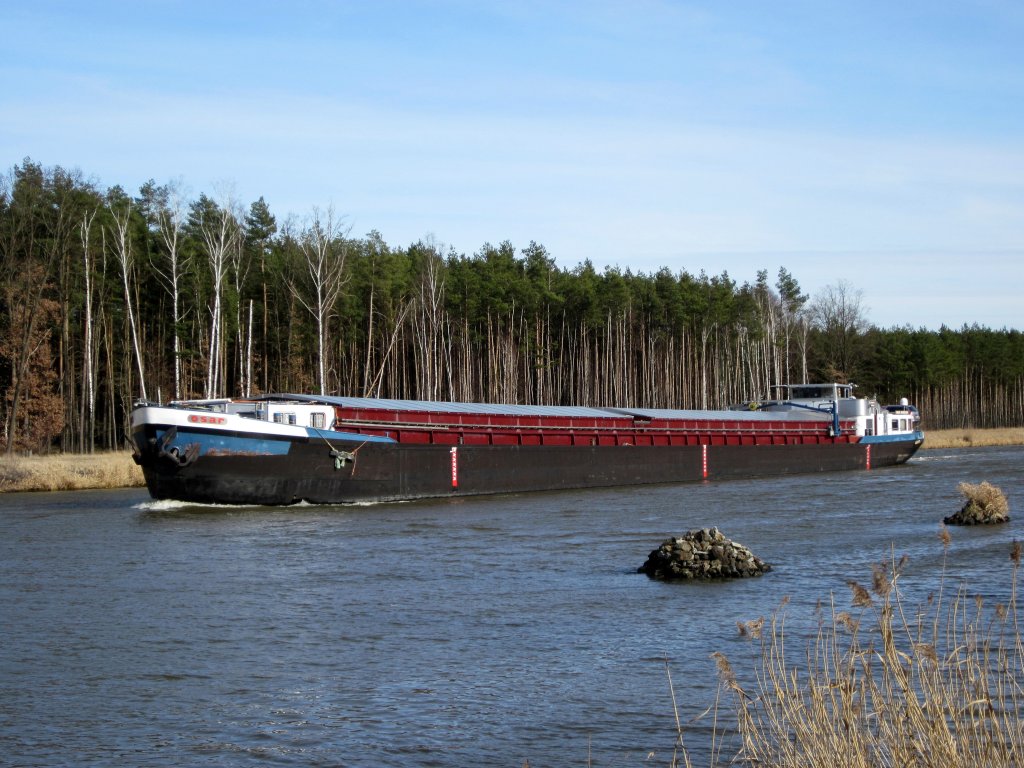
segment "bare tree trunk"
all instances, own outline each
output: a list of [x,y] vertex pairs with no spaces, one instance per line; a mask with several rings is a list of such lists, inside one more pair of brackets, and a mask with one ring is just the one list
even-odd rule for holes
[[82,412],[80,420],[82,425],[79,447],[80,452],[93,452],[95,441],[95,409],[96,403],[95,380],[95,371],[93,357],[92,281],[93,264],[90,249],[90,230],[96,214],[95,209],[91,214],[85,213],[79,228],[83,250],[85,288],[84,305],[84,349],[82,357],[83,370],[82,375],[84,389],[81,406]]
[[420,371],[421,381],[421,398],[429,400],[440,400],[441,386],[444,376],[442,351],[445,346],[443,308],[445,284],[442,266],[441,248],[432,242],[422,245],[423,261],[420,278],[417,320],[419,345],[422,364]]
[[139,391],[143,400],[147,400],[144,369],[138,330],[132,296],[132,282],[134,275],[134,259],[131,236],[129,227],[131,215],[131,203],[130,201],[120,210],[113,206],[109,207],[114,223],[112,234],[114,238],[114,254],[120,264],[128,324],[136,366],[139,379]]
[[251,262],[242,237],[239,231],[229,252],[229,256],[236,295],[235,310],[236,336],[239,392],[248,398],[251,385],[247,355],[243,318],[243,294],[251,266]]
[[252,354],[253,338],[252,340],[253,326],[254,301],[250,298],[249,306],[247,334],[244,388],[244,397],[251,397],[252,379]]
[[375,271],[372,264],[371,267],[369,305],[367,316],[368,324],[364,366],[363,367],[363,382],[362,391],[366,397],[371,389],[371,382],[370,373],[373,363],[372,353],[375,345],[374,332],[374,309],[375,287]]

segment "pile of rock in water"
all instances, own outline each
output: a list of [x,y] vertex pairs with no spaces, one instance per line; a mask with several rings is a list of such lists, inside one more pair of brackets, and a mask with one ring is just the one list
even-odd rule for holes
[[748,548],[726,538],[717,527],[691,531],[680,537],[669,538],[657,549],[651,552],[646,562],[638,569],[638,573],[646,573],[651,579],[668,580],[712,580],[742,578],[758,576],[771,570],[770,565],[752,554]]
[[958,490],[965,500],[964,506],[955,514],[944,518],[943,522],[948,525],[963,525],[996,524],[1004,523],[1009,521],[1009,505],[1005,494],[997,487],[987,482],[976,484],[961,482],[958,486]]

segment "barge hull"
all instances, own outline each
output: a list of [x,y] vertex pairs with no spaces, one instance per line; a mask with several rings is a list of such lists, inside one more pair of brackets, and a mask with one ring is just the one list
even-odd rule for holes
[[[287,451],[271,455],[201,455],[185,467],[147,451],[139,457],[151,496],[158,499],[251,505],[281,505],[304,501],[312,503],[347,503],[670,483],[683,483],[847,470],[865,470],[904,463],[918,450],[921,438],[875,442],[830,442],[789,445],[574,446],[459,446],[356,442],[326,446],[321,440],[288,440]],[[136,433],[137,445],[153,442],[153,434]],[[355,456],[339,466],[337,452]]]

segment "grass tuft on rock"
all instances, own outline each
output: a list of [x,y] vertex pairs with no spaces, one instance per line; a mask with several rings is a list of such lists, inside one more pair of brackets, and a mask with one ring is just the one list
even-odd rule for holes
[[948,525],[962,525],[997,524],[1009,521],[1009,505],[1006,497],[1002,490],[986,481],[976,484],[961,482],[956,489],[966,501],[959,512],[944,519],[944,523]]

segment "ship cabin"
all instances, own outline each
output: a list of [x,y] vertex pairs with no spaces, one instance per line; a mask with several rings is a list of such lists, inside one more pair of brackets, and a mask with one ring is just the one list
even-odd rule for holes
[[898,405],[882,406],[875,398],[859,398],[854,395],[855,384],[824,383],[820,384],[780,385],[773,387],[775,398],[764,401],[759,405],[758,410],[778,411],[797,409],[808,409],[836,415],[845,425],[853,421],[856,436],[909,436],[921,430],[920,412],[903,397]]
[[301,403],[267,400],[256,404],[255,418],[275,423],[302,426],[318,430],[329,430],[333,427],[335,416],[334,409],[331,405]]
[[330,405],[318,403],[303,403],[286,400],[269,399],[256,401],[223,399],[186,400],[178,404],[188,407],[196,407],[208,410],[271,423],[311,428],[317,430],[332,430],[335,420],[335,409]]

